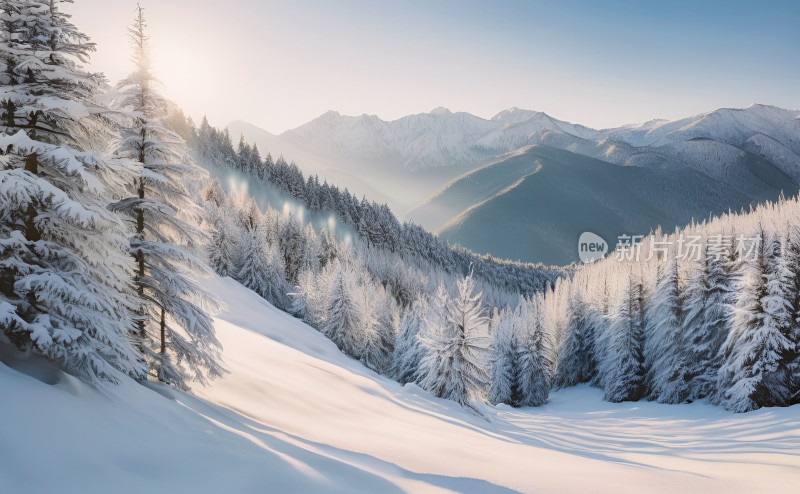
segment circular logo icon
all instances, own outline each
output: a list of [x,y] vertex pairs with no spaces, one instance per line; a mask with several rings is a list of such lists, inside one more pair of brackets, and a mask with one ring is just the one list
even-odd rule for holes
[[581,262],[586,263],[591,263],[603,258],[608,253],[608,244],[603,238],[596,234],[591,232],[585,232],[580,235],[578,242],[578,251]]

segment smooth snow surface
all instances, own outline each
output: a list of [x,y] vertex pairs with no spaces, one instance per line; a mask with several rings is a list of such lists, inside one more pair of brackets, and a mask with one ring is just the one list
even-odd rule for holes
[[50,369],[35,359],[0,366],[0,385],[4,398],[0,413],[0,492],[158,493],[369,492],[534,492],[538,493],[793,492],[800,490],[800,408],[764,409],[739,416],[705,404],[670,406],[647,403],[603,403],[600,391],[584,386],[553,393],[549,404],[540,408],[485,407],[490,423],[448,401],[437,400],[413,385],[404,387],[380,377],[345,356],[315,330],[281,312],[230,279],[209,279],[208,287],[228,308],[215,320],[229,374],[193,395],[155,384],[143,386],[130,381],[98,390]]

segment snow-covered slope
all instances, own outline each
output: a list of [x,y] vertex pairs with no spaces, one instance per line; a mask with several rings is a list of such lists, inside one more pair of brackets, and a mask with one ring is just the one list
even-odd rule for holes
[[550,404],[536,409],[485,408],[489,422],[411,386],[404,387],[374,374],[342,354],[315,330],[280,312],[230,279],[212,278],[206,286],[228,307],[215,321],[229,374],[192,395],[154,384],[143,386],[127,380],[117,387],[92,388],[35,360],[19,361],[6,353],[0,367],[0,388],[5,396],[0,412],[0,480],[3,492],[159,493],[354,492],[534,492],[538,493],[791,492],[800,490],[800,427],[797,408],[765,409],[738,416],[704,404],[669,406],[647,403],[607,404],[596,389],[580,387],[553,393]]

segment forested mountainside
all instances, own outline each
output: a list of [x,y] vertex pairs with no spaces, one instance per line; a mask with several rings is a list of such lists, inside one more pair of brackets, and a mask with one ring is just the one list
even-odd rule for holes
[[[259,188],[278,194],[271,205],[275,208],[282,208],[285,201],[301,206],[307,215],[334,216],[343,229],[361,238],[369,246],[395,253],[411,262],[424,261],[441,268],[446,272],[464,275],[471,271],[478,278],[503,289],[527,295],[543,290],[565,271],[561,268],[549,267],[539,264],[513,262],[489,256],[480,256],[462,248],[453,247],[413,223],[399,221],[387,205],[374,202],[365,197],[359,200],[347,190],[322,182],[314,175],[304,176],[297,165],[288,163],[281,156],[275,161],[269,153],[262,159],[259,149],[241,139],[236,150],[227,130],[217,130],[204,121],[196,131],[187,136],[200,163],[206,165],[214,172],[241,172],[248,181],[252,194],[258,194]],[[223,186],[229,186],[228,180],[222,179]]]
[[[326,178],[330,182],[387,203],[395,213],[472,250],[506,258],[558,264],[576,260],[572,227],[590,215],[609,224],[619,223],[619,206],[635,202],[623,212],[632,231],[608,229],[611,242],[621,233],[645,234],[658,226],[669,229],[731,210],[736,210],[797,192],[800,173],[800,112],[763,105],[739,109],[722,109],[673,121],[655,120],[639,125],[597,130],[556,119],[544,113],[514,108],[500,113],[488,120],[462,112],[451,112],[443,108],[387,122],[369,114],[355,117],[329,112],[302,126],[279,135],[269,134],[241,121],[231,127],[235,135],[244,134],[249,141],[296,156],[303,170]],[[530,146],[536,146],[543,154],[530,160],[527,166],[546,165],[545,174],[509,176],[508,166],[489,166],[526,153]],[[536,245],[529,245],[533,235],[541,232],[541,224],[534,229],[503,229],[500,236],[487,232],[503,222],[517,224],[552,221],[541,212],[558,206],[560,219]],[[562,190],[563,174],[578,181],[578,188],[590,188],[594,201],[592,208],[546,192]],[[503,186],[491,193],[474,196],[465,193],[479,168],[482,179],[495,172],[490,182],[503,182]],[[609,171],[593,182],[596,172],[571,174],[593,162],[603,162],[592,168]],[[628,189],[616,185],[618,175],[624,175]],[[512,197],[494,194],[507,188]]]

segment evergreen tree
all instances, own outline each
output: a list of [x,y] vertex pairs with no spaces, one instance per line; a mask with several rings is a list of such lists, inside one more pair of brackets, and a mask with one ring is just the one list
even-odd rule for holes
[[783,405],[788,399],[788,391],[784,386],[774,387],[780,381],[772,378],[781,371],[782,355],[792,347],[785,334],[789,321],[789,308],[786,293],[782,292],[785,285],[784,274],[775,258],[775,243],[767,240],[763,228],[759,235],[761,241],[755,261],[743,265],[742,285],[736,305],[730,334],[725,344],[725,360],[720,372],[721,405],[734,412],[745,412],[765,406]]
[[423,352],[419,342],[418,336],[423,324],[425,305],[420,299],[404,312],[402,316],[392,360],[392,377],[402,384],[413,382],[416,371],[419,367]]
[[581,295],[580,289],[576,287],[572,290],[568,304],[569,308],[569,315],[564,337],[558,355],[557,371],[554,377],[554,385],[560,388],[572,386],[581,383],[590,381],[595,373],[595,353],[594,349],[595,315]]
[[551,386],[554,363],[552,343],[545,329],[544,298],[540,295],[536,295],[521,305],[519,316],[515,323],[515,332],[517,340],[517,375],[518,395],[512,399],[520,406],[541,406],[547,402]]
[[784,250],[785,264],[788,270],[787,276],[789,285],[789,331],[788,335],[789,347],[784,356],[784,361],[787,371],[789,404],[800,404],[800,229],[792,227],[786,237],[786,245]]
[[311,224],[308,224],[304,232],[303,249],[300,264],[300,270],[310,270],[314,272],[318,271],[321,265],[322,247],[320,240]]
[[116,381],[120,371],[138,378],[144,376],[144,368],[128,334],[135,308],[129,301],[132,296],[125,273],[130,267],[123,223],[105,207],[121,191],[121,186],[136,170],[134,165],[92,151],[106,146],[109,135],[92,102],[98,91],[99,79],[81,67],[95,47],[59,8],[63,1],[17,1],[1,2],[2,24],[0,38],[0,227],[0,332],[19,348],[42,354],[84,379]]
[[631,273],[626,284],[619,304],[614,312],[608,331],[605,354],[602,364],[602,381],[606,399],[613,402],[636,401],[642,397],[644,390],[644,359],[643,354],[644,342],[642,289],[641,282]]
[[316,274],[307,270],[301,272],[297,286],[294,294],[292,294],[293,300],[293,305],[292,312],[314,328],[321,329],[327,317],[327,312],[328,303],[327,299],[329,283],[332,278],[333,265],[329,265],[325,270]]
[[[440,282],[433,294],[428,299],[423,316],[421,328],[417,338],[421,351],[419,366],[415,373],[415,382],[422,387],[426,379],[430,384],[429,375],[442,376],[446,375],[448,362],[444,358],[447,347],[443,344],[448,338],[445,332],[447,328],[445,316],[450,296],[443,282]],[[428,389],[433,393],[439,395],[443,392],[443,388],[438,381],[436,390]]]
[[[388,297],[384,290],[380,289],[375,297],[367,295],[365,305],[365,316],[363,317],[366,341],[362,361],[370,368],[381,374],[386,374],[390,371],[392,356],[394,349],[397,326],[396,328],[397,309],[392,299]],[[373,291],[369,289],[363,293],[368,294]]]
[[238,237],[236,229],[226,211],[222,209],[218,209],[214,219],[210,242],[208,246],[208,256],[211,267],[222,277],[236,274],[235,253],[235,244],[242,239]]
[[666,261],[666,267],[661,271],[647,309],[648,323],[645,331],[644,364],[647,371],[645,381],[649,398],[664,403],[680,403],[685,401],[690,393],[685,374],[687,363],[685,352],[686,346],[683,335],[683,315],[682,284],[679,275],[677,258]]
[[327,318],[322,329],[323,333],[336,344],[339,349],[353,358],[360,359],[363,354],[366,341],[363,300],[358,291],[351,268],[343,263],[337,261],[332,278],[327,298]]
[[513,398],[518,392],[517,385],[517,369],[516,360],[517,356],[516,341],[514,333],[514,315],[508,307],[493,318],[491,354],[490,359],[490,388],[488,398],[489,402],[493,404],[505,403],[511,405],[517,404]]
[[691,398],[695,400],[714,396],[716,392],[717,377],[722,361],[722,348],[730,329],[730,308],[734,301],[733,275],[725,269],[732,252],[723,250],[715,252],[711,249],[706,249],[705,255],[687,284],[684,306],[683,332],[685,336],[687,356],[687,374],[690,381]]
[[480,305],[480,293],[474,293],[474,279],[470,275],[458,282],[456,292],[453,297],[449,298],[445,310],[444,327],[439,330],[426,333],[421,341],[427,351],[421,362],[421,386],[437,396],[455,401],[464,406],[470,406],[485,400],[489,379],[487,370],[489,338],[487,334],[488,322]]
[[193,278],[204,273],[204,265],[189,252],[203,236],[186,218],[195,219],[197,210],[184,186],[183,176],[193,170],[182,139],[163,125],[162,121],[167,115],[167,102],[156,90],[157,81],[150,69],[149,50],[143,11],[139,6],[133,27],[129,31],[134,53],[135,72],[119,83],[116,89],[115,106],[129,117],[130,122],[122,131],[122,136],[114,146],[115,156],[136,162],[141,169],[129,196],[114,204],[114,210],[126,215],[133,225],[134,235],[130,240],[130,248],[135,260],[134,282],[139,296],[140,309],[137,335],[145,355],[159,380],[184,388],[192,380],[202,383],[223,373],[219,363],[219,344],[214,333],[213,321],[205,310],[214,304]]
[[764,308],[768,317],[765,322],[774,325],[781,336],[783,346],[775,371],[767,374],[764,380],[765,387],[769,389],[769,397],[765,397],[765,406],[786,406],[790,404],[792,397],[792,378],[789,363],[795,344],[793,340],[796,329],[792,319],[793,311],[793,300],[797,295],[793,292],[794,282],[793,269],[798,269],[790,264],[790,256],[787,251],[788,238],[781,237],[776,233],[768,252],[768,258],[767,297],[764,302]]
[[604,388],[605,370],[604,363],[608,357],[608,351],[611,333],[610,328],[612,309],[612,299],[610,291],[608,273],[603,278],[602,290],[599,302],[600,307],[591,313],[592,317],[593,337],[592,341],[593,345],[594,366],[593,367],[594,374],[590,382],[593,387]]
[[323,227],[320,234],[321,254],[321,264],[323,268],[329,263],[336,259],[338,252],[337,244],[333,236],[326,227]]
[[297,276],[303,264],[303,259],[305,248],[305,240],[304,231],[299,222],[293,215],[289,215],[280,232],[278,238],[279,238],[280,250],[284,258],[285,270],[285,277],[288,282],[293,284],[297,282]]
[[283,257],[276,246],[273,244],[264,245],[265,253],[266,269],[263,276],[266,284],[264,292],[262,296],[276,307],[282,310],[288,310],[291,306],[291,302],[288,294],[290,290],[290,286],[284,277],[285,269]]
[[277,252],[277,248],[267,243],[262,234],[263,223],[250,229],[249,228],[242,241],[242,265],[237,274],[236,279],[278,308],[284,309],[289,307],[288,298],[288,286],[284,278],[283,257]]

